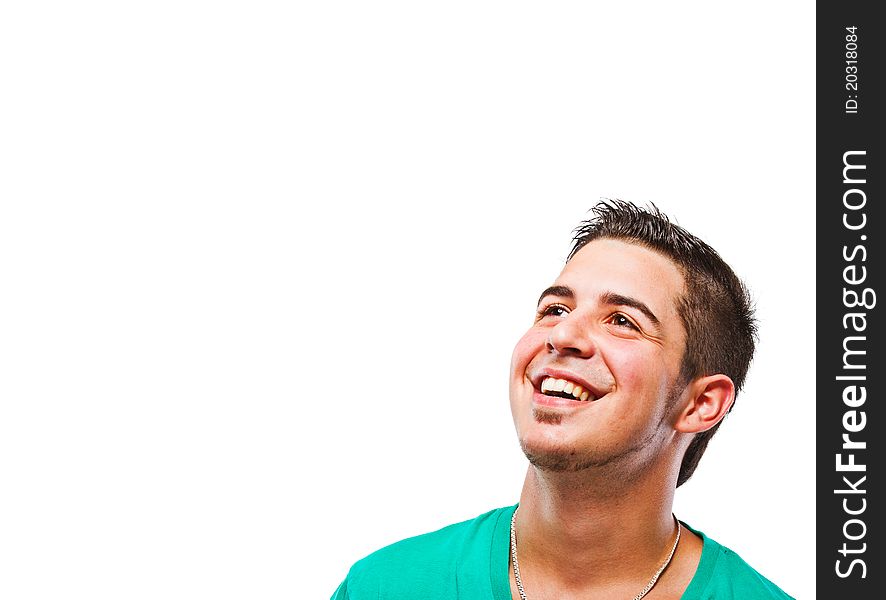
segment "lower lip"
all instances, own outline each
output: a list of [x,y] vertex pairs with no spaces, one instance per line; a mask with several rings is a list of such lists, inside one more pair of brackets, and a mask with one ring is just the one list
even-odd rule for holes
[[568,408],[575,408],[592,404],[593,402],[590,400],[583,401],[579,400],[573,400],[566,398],[545,395],[538,391],[534,391],[533,396],[533,404],[547,407]]

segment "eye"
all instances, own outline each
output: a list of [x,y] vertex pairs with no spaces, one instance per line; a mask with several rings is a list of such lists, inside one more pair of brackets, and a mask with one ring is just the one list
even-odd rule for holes
[[559,304],[551,304],[538,309],[537,314],[537,321],[547,316],[562,317],[569,313],[569,309],[563,305]]
[[615,313],[609,317],[609,322],[614,325],[634,330],[640,330],[628,317],[621,313]]

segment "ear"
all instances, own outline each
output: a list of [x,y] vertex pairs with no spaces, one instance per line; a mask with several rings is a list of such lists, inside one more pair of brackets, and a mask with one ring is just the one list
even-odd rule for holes
[[722,420],[728,412],[733,403],[735,395],[735,387],[733,381],[728,376],[719,374],[697,378],[687,386],[684,407],[679,417],[675,427],[678,431],[689,433],[696,433],[708,430]]

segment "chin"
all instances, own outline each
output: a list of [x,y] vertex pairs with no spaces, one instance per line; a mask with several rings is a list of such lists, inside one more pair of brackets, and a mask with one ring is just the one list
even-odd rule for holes
[[520,439],[520,445],[524,454],[532,465],[541,470],[553,472],[573,472],[582,470],[593,465],[593,461],[589,461],[587,457],[581,455],[574,446],[553,440],[544,436],[530,435]]
[[564,419],[564,414],[555,410],[552,410],[541,407],[534,407],[532,411],[532,418],[537,423],[548,425],[560,425]]
[[582,471],[595,466],[593,461],[584,460],[573,453],[569,452],[544,451],[538,452],[524,447],[523,451],[532,466],[542,471],[557,473],[572,473]]

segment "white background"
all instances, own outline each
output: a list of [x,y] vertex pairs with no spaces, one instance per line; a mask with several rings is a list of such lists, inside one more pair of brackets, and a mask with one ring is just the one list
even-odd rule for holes
[[7,598],[328,598],[354,561],[387,543],[516,502],[526,466],[511,425],[507,396],[509,353],[531,321],[537,294],[557,276],[574,228],[601,196],[655,203],[682,225],[713,244],[749,284],[758,305],[762,338],[747,386],[691,481],[677,492],[676,515],[730,547],[796,598],[814,599],[814,12],[807,2],[747,2],[738,7],[710,3],[310,2],[8,3],[0,16],[0,181],[0,596]]

